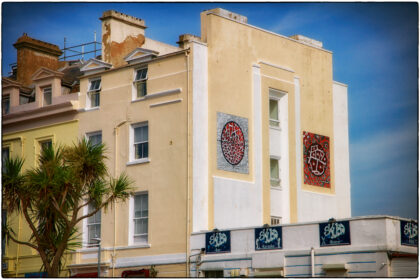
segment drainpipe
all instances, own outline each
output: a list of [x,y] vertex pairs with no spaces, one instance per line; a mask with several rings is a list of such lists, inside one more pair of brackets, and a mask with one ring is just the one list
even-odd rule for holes
[[189,154],[189,148],[190,150],[189,141],[190,131],[189,102],[189,98],[188,98],[190,93],[189,90],[189,55],[190,49],[188,48],[185,53],[186,58],[187,62],[187,92],[186,96],[187,108],[187,198],[186,219],[187,217],[186,226],[186,277],[188,278],[190,274],[190,269],[189,264],[190,266],[189,257],[189,225],[190,223],[189,218],[190,190],[190,174],[189,167],[190,169]]
[[312,277],[315,277],[315,258],[314,249],[315,248],[311,247],[311,267]]
[[[117,177],[117,173],[118,169],[117,170],[118,158],[118,128],[127,122],[127,120],[124,120],[114,127],[114,134],[115,136],[114,141],[115,145],[114,166],[114,176]],[[112,265],[112,277],[115,277],[115,271],[116,251],[116,236],[117,232],[116,225],[116,204],[114,200],[113,204],[114,208],[114,240],[113,244]]]

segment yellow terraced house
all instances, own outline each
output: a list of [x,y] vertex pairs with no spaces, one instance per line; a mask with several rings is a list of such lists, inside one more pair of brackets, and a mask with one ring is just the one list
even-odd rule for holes
[[[62,276],[96,277],[98,269],[98,238],[101,242],[100,277],[180,277],[197,276],[189,264],[200,252],[200,248],[191,248],[190,239],[208,231],[327,220],[333,216],[338,219],[351,217],[347,100],[347,86],[334,81],[332,75],[332,52],[323,48],[322,42],[299,35],[287,37],[247,24],[247,17],[221,9],[201,12],[201,35],[180,34],[177,47],[146,38],[144,20],[114,11],[105,11],[102,16],[102,55],[79,65],[78,94],[57,93],[62,70],[40,69],[31,76],[35,84],[35,112],[47,113],[41,102],[47,74],[54,83],[52,109],[56,97],[65,103],[55,118],[44,117],[25,119],[21,115],[35,116],[24,110],[14,113],[17,108],[30,105],[16,103],[18,82],[3,78],[3,106],[8,95],[9,108],[6,116],[3,108],[3,153],[23,154],[30,159],[27,165],[33,164],[37,151],[45,139],[52,139],[53,143],[69,143],[79,136],[107,144],[108,168],[113,177],[125,172],[134,180],[134,194],[127,202],[115,205],[106,212],[102,211],[79,226],[83,246],[67,257],[67,267]],[[31,252],[12,244],[6,250],[7,276],[22,276],[27,272],[35,272],[27,258]],[[6,123],[15,113],[19,123]]]
[[[25,159],[23,169],[27,170],[35,166],[41,149],[47,145],[70,145],[77,139],[78,131],[77,111],[78,107],[78,89],[74,79],[79,73],[79,66],[63,62],[59,62],[58,58],[62,53],[58,46],[34,39],[24,34],[14,45],[17,50],[17,65],[11,77],[2,77],[2,159],[19,156]],[[31,248],[11,242],[3,250],[2,273],[3,277],[23,277],[39,275],[42,262],[37,256],[37,252]],[[31,232],[22,215],[18,216],[13,213],[7,213],[3,210],[2,216],[3,222],[7,221],[11,223],[12,227],[20,240],[28,240]]]

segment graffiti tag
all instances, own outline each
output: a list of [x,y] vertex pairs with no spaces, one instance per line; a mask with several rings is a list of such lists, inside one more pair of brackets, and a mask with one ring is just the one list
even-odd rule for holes
[[417,224],[413,223],[407,223],[404,227],[404,234],[410,239],[415,238],[418,234],[418,228]]
[[210,236],[209,244],[212,246],[216,247],[216,248],[221,246],[227,242],[227,237],[225,233],[223,233],[217,232],[219,233],[214,233],[214,234]]
[[328,236],[332,239],[335,239],[340,236],[345,234],[345,228],[343,224],[339,223],[331,223],[324,228],[324,236]]

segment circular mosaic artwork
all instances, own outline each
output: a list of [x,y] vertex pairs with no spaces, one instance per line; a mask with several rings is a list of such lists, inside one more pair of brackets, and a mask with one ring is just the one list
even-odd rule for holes
[[221,146],[223,155],[227,162],[233,165],[239,164],[244,156],[245,148],[245,140],[244,135],[241,128],[237,123],[233,121],[228,121],[224,126],[221,133]]

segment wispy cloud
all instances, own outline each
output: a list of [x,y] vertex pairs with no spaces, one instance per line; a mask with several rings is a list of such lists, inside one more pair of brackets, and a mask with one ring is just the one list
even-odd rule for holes
[[331,14],[327,13],[320,8],[315,6],[309,6],[311,7],[300,8],[292,10],[287,13],[281,17],[278,21],[273,24],[270,28],[273,32],[286,34],[294,30],[298,30],[311,25],[316,24],[327,19],[331,18]]

